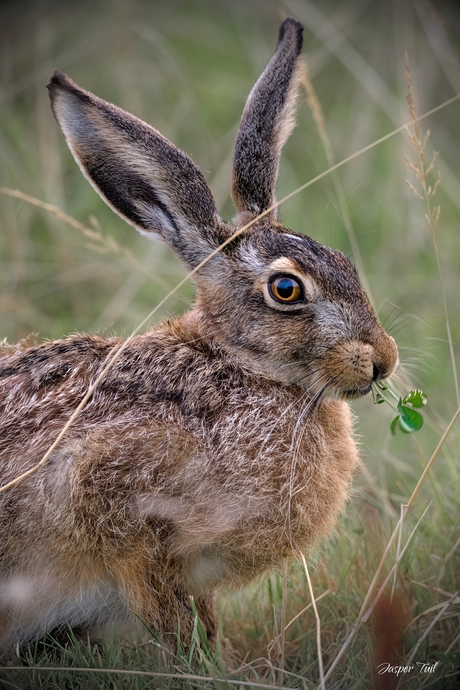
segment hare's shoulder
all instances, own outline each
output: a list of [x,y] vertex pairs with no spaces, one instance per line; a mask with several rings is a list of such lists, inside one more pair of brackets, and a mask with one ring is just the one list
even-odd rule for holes
[[81,377],[84,371],[89,373],[101,364],[116,345],[121,341],[117,338],[105,338],[95,335],[77,334],[67,338],[24,348],[19,342],[18,347],[10,347],[0,354],[0,378],[5,388],[17,386],[28,387],[35,392],[41,389],[61,383],[69,377],[78,373]]
[[102,414],[105,421],[118,418],[128,411],[163,414],[166,408],[188,418],[198,418],[212,424],[222,411],[230,405],[267,404],[274,396],[292,399],[292,393],[287,394],[276,384],[252,375],[214,340],[184,326],[180,318],[160,325],[125,342],[121,338],[84,334],[75,334],[64,339],[25,348],[11,348],[0,355],[0,382],[4,393],[0,402],[1,425],[16,423],[21,419],[40,417],[40,426],[49,418],[55,420],[69,414],[78,404],[119,348],[123,347],[81,415],[82,420],[96,422]]
[[120,419],[127,412],[132,413],[160,415],[173,410],[181,417],[213,425],[232,421],[233,415],[242,415],[258,426],[270,417],[276,420],[278,428],[302,417],[307,421],[311,411],[308,397],[298,386],[286,386],[251,372],[240,359],[235,357],[211,337],[202,335],[178,319],[160,325],[148,332],[133,338],[126,344],[121,338],[81,334],[31,347],[14,349],[0,355],[0,380],[4,393],[0,402],[0,418],[3,425],[38,416],[41,426],[47,417],[55,421],[71,413],[118,349],[122,349],[81,415],[83,424]]

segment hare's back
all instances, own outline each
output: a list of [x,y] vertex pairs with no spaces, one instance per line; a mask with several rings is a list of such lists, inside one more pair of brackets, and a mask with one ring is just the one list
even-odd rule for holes
[[[74,447],[77,438],[82,449],[86,447],[91,439],[97,439],[103,456],[109,448],[111,458],[127,443],[145,444],[145,456],[151,457],[151,445],[157,443],[163,453],[175,445],[173,436],[206,438],[208,430],[217,426],[222,415],[236,414],[235,408],[247,399],[246,377],[238,367],[230,364],[217,345],[191,333],[185,335],[178,321],[167,323],[131,340],[111,367],[61,442],[59,448]],[[0,400],[0,455],[2,484],[37,463],[58,435],[100,373],[123,343],[121,339],[79,334],[65,339],[23,349],[12,350],[0,356],[0,378],[2,393]],[[165,434],[171,442],[157,440]]]

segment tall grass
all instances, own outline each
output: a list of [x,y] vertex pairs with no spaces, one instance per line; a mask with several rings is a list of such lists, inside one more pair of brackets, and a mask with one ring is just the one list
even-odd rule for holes
[[[299,105],[299,125],[286,146],[279,184],[280,199],[329,167],[411,120],[405,97],[404,52],[410,57],[414,106],[420,115],[460,92],[458,43],[460,22],[453,5],[395,2],[312,3],[308,1],[158,2],[99,2],[6,4],[1,5],[1,62],[0,183],[55,205],[81,224],[76,229],[49,211],[3,195],[0,201],[0,282],[1,337],[13,342],[34,332],[51,339],[76,330],[129,333],[184,275],[163,245],[148,243],[107,209],[82,177],[67,151],[50,113],[45,85],[54,68],[64,70],[81,85],[143,118],[188,152],[205,172],[224,217],[233,213],[229,196],[232,142],[247,93],[274,50],[278,24],[286,13],[304,22],[309,81],[323,115],[326,150],[305,97]],[[460,251],[457,231],[460,206],[458,121],[460,109],[458,102],[434,114],[420,130],[430,129],[430,144],[439,152],[435,166],[442,173],[435,200],[442,210],[434,234],[424,217],[426,210],[404,181],[416,185],[404,157],[413,160],[413,148],[403,131],[292,198],[280,208],[284,224],[349,253],[355,237],[354,255],[385,325],[398,341],[404,375],[401,384],[422,387],[429,397],[425,427],[416,437],[390,436],[388,412],[367,399],[356,404],[365,470],[356,478],[353,495],[333,537],[308,556],[308,571],[316,601],[317,619],[302,559],[291,564],[286,578],[275,572],[247,590],[219,594],[222,642],[214,652],[207,647],[197,622],[192,656],[179,648],[173,658],[149,632],[152,643],[138,645],[115,634],[96,647],[76,642],[65,648],[49,639],[10,662],[21,671],[0,669],[0,686],[26,688],[103,688],[262,686],[317,687],[320,683],[318,628],[326,688],[393,687],[454,687],[460,644],[460,482],[458,429],[452,428],[415,495],[414,489],[457,407],[453,369],[460,337],[458,310]],[[186,282],[176,295],[162,306],[157,318],[182,311],[193,291]],[[415,669],[409,673],[375,675],[377,665],[394,659]],[[378,606],[368,615],[376,594],[391,572]],[[416,662],[437,664],[434,673],[422,672]]]

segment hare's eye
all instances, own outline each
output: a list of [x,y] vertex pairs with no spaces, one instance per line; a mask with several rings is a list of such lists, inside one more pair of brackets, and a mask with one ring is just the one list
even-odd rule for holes
[[291,303],[296,302],[302,299],[302,291],[298,282],[293,278],[289,276],[281,276],[272,281],[269,286],[272,297],[278,301],[284,303]]

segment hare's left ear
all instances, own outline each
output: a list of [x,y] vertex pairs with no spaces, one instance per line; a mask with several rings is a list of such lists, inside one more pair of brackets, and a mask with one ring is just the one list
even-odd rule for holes
[[121,216],[145,235],[163,239],[189,267],[194,267],[227,238],[229,231],[218,215],[214,200],[204,177],[191,159],[153,128],[132,115],[84,90],[63,73],[55,72],[49,85],[53,112],[72,152],[83,173],[106,202]]
[[[277,50],[251,92],[243,113],[235,146],[232,189],[233,198],[238,212],[244,212],[245,219],[257,216],[275,203],[275,189],[279,166],[281,151],[294,125],[294,116],[295,102],[300,81],[301,65],[299,56],[302,46],[302,25],[293,18],[287,18],[281,26]],[[269,219],[275,220],[277,216],[276,209],[268,214]]]

